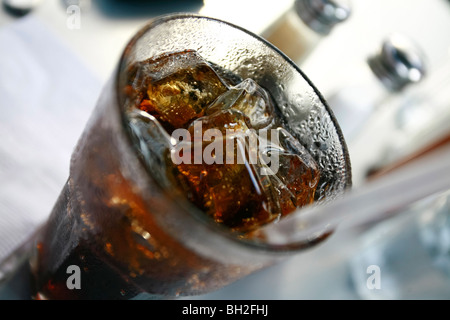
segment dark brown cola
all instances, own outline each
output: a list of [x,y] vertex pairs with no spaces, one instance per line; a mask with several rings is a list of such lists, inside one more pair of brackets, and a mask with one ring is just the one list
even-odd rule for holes
[[[170,135],[177,129],[185,130],[181,140],[179,134],[175,138],[177,145],[166,143],[166,148],[172,152],[172,157],[165,157],[165,171],[173,186],[180,187],[187,198],[216,222],[243,233],[253,230],[262,225],[288,214],[297,208],[312,203],[320,175],[317,164],[308,152],[282,125],[269,94],[252,79],[245,79],[237,83],[222,76],[194,51],[184,51],[160,56],[134,66],[129,91],[130,95],[129,118],[135,120],[146,116],[134,112],[135,107],[149,115],[148,121],[158,121]],[[146,141],[147,147],[152,148],[153,141]],[[179,161],[174,161],[173,152]],[[145,130],[145,124],[139,130]]]
[[[115,82],[109,83],[72,157],[70,177],[37,244],[32,266],[35,275],[36,299],[100,299],[169,298],[212,291],[263,267],[263,263],[242,263],[238,254],[235,260],[227,258],[228,242],[215,243],[221,248],[213,258],[207,246],[209,229],[198,225],[198,216],[188,214],[188,203],[198,210],[201,220],[222,227],[237,239],[248,238],[258,227],[274,221],[313,201],[320,174],[317,165],[309,153],[284,126],[268,93],[253,80],[224,77],[225,72],[214,67],[193,51],[169,53],[128,66],[126,83],[119,89],[126,99],[118,108],[110,108],[117,104]],[[79,271],[80,289],[70,287],[73,266]],[[192,251],[193,240],[201,249]]]

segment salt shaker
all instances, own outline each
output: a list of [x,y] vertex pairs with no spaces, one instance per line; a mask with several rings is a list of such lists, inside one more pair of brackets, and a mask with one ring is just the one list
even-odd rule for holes
[[368,58],[366,62],[359,67],[352,75],[352,82],[339,89],[333,94],[326,98],[336,117],[339,123],[347,142],[351,142],[357,133],[363,126],[373,112],[380,106],[386,103],[389,98],[402,92],[405,88],[414,83],[417,83],[425,77],[426,71],[425,57],[421,49],[409,39],[402,35],[398,34],[392,34],[384,40],[378,52]]
[[351,8],[349,1],[339,0],[296,0],[291,8],[286,11],[277,21],[266,29],[261,35],[283,52],[297,64],[301,64],[312,51],[322,38],[328,35],[336,25],[346,20],[350,16]]
[[400,97],[389,103],[389,108],[391,116],[389,141],[386,141],[374,162],[370,171],[370,175],[379,174],[384,174],[402,165],[446,146],[450,143],[450,70],[450,50],[448,56],[435,65],[436,67],[428,72],[427,78],[415,90],[408,90]]

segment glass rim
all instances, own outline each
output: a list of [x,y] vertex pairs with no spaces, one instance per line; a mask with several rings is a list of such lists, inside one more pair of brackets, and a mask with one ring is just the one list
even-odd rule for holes
[[[342,151],[346,168],[345,183],[344,189],[349,189],[352,185],[352,181],[351,164],[348,149],[341,129],[334,114],[323,96],[320,92],[306,75],[293,61],[280,50],[272,44],[260,36],[242,27],[230,22],[221,19],[194,13],[170,13],[154,17],[136,32],[134,36],[129,40],[121,54],[119,60],[118,68],[114,78],[115,97],[122,128],[124,129],[127,142],[133,150],[131,137],[126,131],[125,125],[127,120],[122,108],[120,95],[121,89],[120,87],[121,71],[125,69],[123,64],[129,51],[145,33],[157,26],[173,20],[204,19],[216,23],[223,24],[240,31],[257,40],[283,58],[290,67],[304,79],[317,97],[329,116],[337,135],[339,142],[342,147]],[[180,197],[179,193],[173,194],[163,186],[155,179],[153,179],[160,189],[179,206],[183,207],[191,216],[210,230],[233,242],[237,245],[254,251],[255,250],[274,254],[298,251],[311,247],[320,242],[332,234],[330,231],[326,231],[312,239],[294,243],[280,245],[239,237],[240,233],[235,233],[226,227],[216,223],[201,210],[186,199]],[[152,177],[152,173],[142,161],[138,161],[143,170]]]

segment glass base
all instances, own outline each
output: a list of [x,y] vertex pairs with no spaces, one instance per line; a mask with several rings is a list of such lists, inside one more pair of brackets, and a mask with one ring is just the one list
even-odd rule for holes
[[[15,257],[10,257],[1,264],[0,268],[3,276],[0,280],[0,300],[32,300],[34,294],[33,279],[32,277],[29,259],[29,252],[21,252],[14,253]],[[14,258],[14,261],[9,260]],[[8,264],[6,269],[6,263]]]

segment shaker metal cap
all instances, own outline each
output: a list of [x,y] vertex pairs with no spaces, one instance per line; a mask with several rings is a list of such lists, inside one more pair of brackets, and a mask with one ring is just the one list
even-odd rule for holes
[[330,33],[333,27],[337,24],[347,20],[351,13],[351,6],[349,0],[296,0],[294,4],[295,9],[298,15],[303,21],[308,26],[319,34],[326,35]]
[[425,55],[419,47],[409,39],[402,35],[398,34],[392,34],[382,44],[380,51],[375,55],[368,59],[369,66],[374,73],[387,88],[392,91],[399,91],[409,84],[418,82],[422,80],[426,74]]

